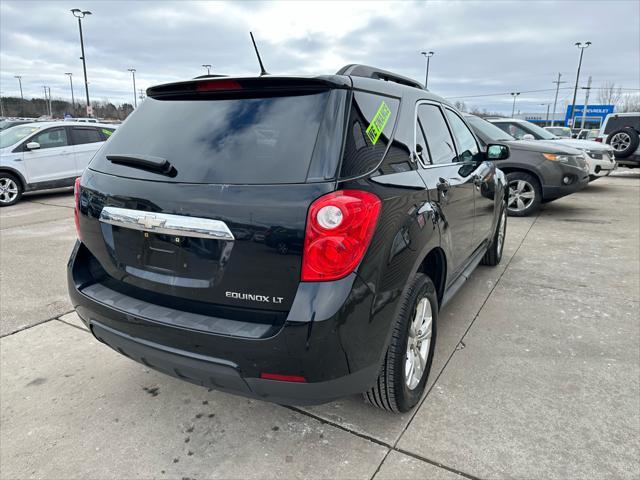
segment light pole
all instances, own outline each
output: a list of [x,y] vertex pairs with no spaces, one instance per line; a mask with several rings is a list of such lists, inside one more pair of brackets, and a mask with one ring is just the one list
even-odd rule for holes
[[555,118],[557,101],[560,85],[562,83],[566,83],[565,81],[561,81],[561,73],[558,73],[558,80],[551,82],[556,84],[556,90],[554,102],[553,111],[552,126],[556,125],[555,124]]
[[49,115],[49,104],[47,94],[47,86],[45,86],[43,85],[44,96],[45,114],[45,115]]
[[511,117],[513,117],[515,113],[516,98],[520,95],[520,92],[513,92],[509,93],[513,96],[513,101],[512,112]]
[[134,108],[137,108],[136,88],[135,79],[135,75],[136,69],[130,68],[127,70],[132,73],[133,85],[133,90],[134,104]]
[[592,81],[592,77],[590,75],[588,79],[588,83],[587,87],[582,87],[580,88],[586,90],[585,102],[583,106],[583,109],[581,123],[581,129],[585,129],[584,128],[587,112],[589,101],[589,99]]
[[23,91],[21,81],[22,76],[20,75],[15,75],[14,78],[18,79],[20,89],[21,99],[21,106],[20,110],[21,112],[21,116],[24,116],[24,104]]
[[74,94],[72,78],[72,74],[71,72],[67,72],[64,74],[68,76],[70,81],[70,85],[72,100],[72,113],[75,109],[75,105]]
[[51,118],[53,118],[52,101],[51,92],[50,87],[47,87],[48,93],[49,112]]
[[207,75],[210,75],[210,70],[212,66],[213,65],[207,64],[203,64],[202,66],[204,69],[205,67],[207,71]]
[[88,83],[86,65],[84,48],[82,26],[81,20],[87,15],[91,15],[91,11],[82,11],[79,9],[72,9],[71,12],[78,20],[80,39],[82,56],[80,58],[82,59],[84,76],[86,97],[87,109],[87,115],[92,117],[92,111],[90,103],[88,87]]
[[434,51],[422,51],[421,54],[426,58],[427,62],[426,68],[425,85],[425,91],[428,87],[429,68],[430,62],[430,58],[434,55]]
[[0,90],[0,117],[4,117],[4,106],[2,100],[2,93]]
[[543,103],[539,104],[539,105],[547,107],[546,114],[545,126],[548,126],[549,121],[549,117],[550,103]]
[[576,42],[574,45],[580,49],[580,54],[578,67],[577,72],[573,98],[571,109],[570,121],[570,125],[572,128],[575,127],[574,122],[574,115],[577,92],[580,73],[581,65],[583,57],[584,50],[589,47],[592,43],[588,41],[584,43],[584,44],[580,42]]

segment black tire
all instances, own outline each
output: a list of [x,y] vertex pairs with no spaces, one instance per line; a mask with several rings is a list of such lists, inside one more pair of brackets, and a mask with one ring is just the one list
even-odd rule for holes
[[[509,197],[507,201],[507,213],[511,216],[522,217],[530,215],[538,210],[542,201],[542,192],[540,183],[536,177],[528,173],[520,171],[507,173],[507,182],[509,186]],[[523,201],[524,208],[519,208],[518,203],[512,203],[514,191],[513,185],[517,186],[519,181],[525,182],[528,185],[523,192],[529,194],[530,191],[534,194],[532,199],[527,198],[521,201]],[[524,203],[530,201],[530,203]]]
[[[438,306],[436,290],[434,284],[428,276],[418,273],[411,282],[410,286],[402,300],[400,312],[394,323],[392,335],[378,378],[374,386],[364,394],[365,400],[372,405],[391,412],[406,412],[415,406],[421,398],[430,372],[435,347],[438,312]],[[416,314],[418,305],[423,298],[428,299],[431,309],[431,337],[425,364],[419,382],[412,389],[405,380],[405,368],[411,322]]]
[[[482,259],[480,264],[490,266],[496,266],[501,262],[505,239],[506,239],[507,218],[505,206],[501,211],[494,235],[493,236],[491,244]],[[502,233],[502,237],[500,237],[500,233]]]
[[23,192],[22,184],[16,176],[7,172],[0,172],[0,207],[4,207],[16,204],[21,199]]
[[625,127],[612,131],[607,138],[607,144],[611,145],[614,150],[615,156],[617,158],[626,158],[632,155],[637,149],[640,144],[640,138],[637,131],[630,127]]

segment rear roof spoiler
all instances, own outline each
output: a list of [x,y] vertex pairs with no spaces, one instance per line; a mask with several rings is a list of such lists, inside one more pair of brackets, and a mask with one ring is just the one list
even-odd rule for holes
[[353,76],[376,79],[394,82],[400,84],[424,90],[422,84],[410,78],[399,75],[379,68],[358,64],[350,64],[343,67],[335,73],[338,75],[342,75]]
[[186,81],[152,86],[147,89],[147,96],[153,98],[168,98],[178,96],[208,95],[235,96],[245,96],[260,92],[264,94],[280,95],[287,92],[300,94],[311,93],[334,88],[351,88],[351,80],[337,76],[303,77],[268,76],[258,77],[221,77],[207,76]]

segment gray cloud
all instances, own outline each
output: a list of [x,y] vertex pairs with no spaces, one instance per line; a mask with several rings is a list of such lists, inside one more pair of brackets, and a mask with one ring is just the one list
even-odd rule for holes
[[[73,72],[76,98],[83,98],[81,67],[77,23],[68,10],[81,7],[94,13],[83,22],[91,98],[131,102],[131,79],[127,68],[136,67],[138,88],[203,74],[202,63],[212,63],[214,72],[236,75],[257,74],[257,65],[247,33],[251,28],[257,35],[263,58],[270,73],[331,74],[348,62],[372,64],[424,81],[424,58],[418,53],[424,49],[434,50],[429,81],[430,89],[448,98],[501,92],[552,89],[557,72],[562,72],[568,86],[574,85],[578,51],[572,43],[589,40],[594,43],[585,53],[581,84],[592,74],[595,87],[608,80],[631,89],[640,89],[640,3],[636,1],[548,2],[475,1],[453,2],[345,2],[305,3],[231,2],[72,1],[21,2],[4,0],[0,5],[0,85],[3,95],[19,95],[15,74],[22,74],[25,96],[42,96],[42,85],[50,85],[54,97],[70,97],[66,71]],[[494,110],[510,111],[511,96],[465,98],[466,103]],[[553,99],[553,91],[520,95],[520,110],[543,111],[539,104]],[[561,90],[560,100],[570,99],[572,90]]]

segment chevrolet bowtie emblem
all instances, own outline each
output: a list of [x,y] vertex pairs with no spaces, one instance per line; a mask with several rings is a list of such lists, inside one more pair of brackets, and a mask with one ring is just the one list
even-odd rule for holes
[[145,216],[145,217],[137,219],[137,223],[142,224],[145,228],[150,229],[163,226],[166,222],[166,220],[158,218],[154,216]]

